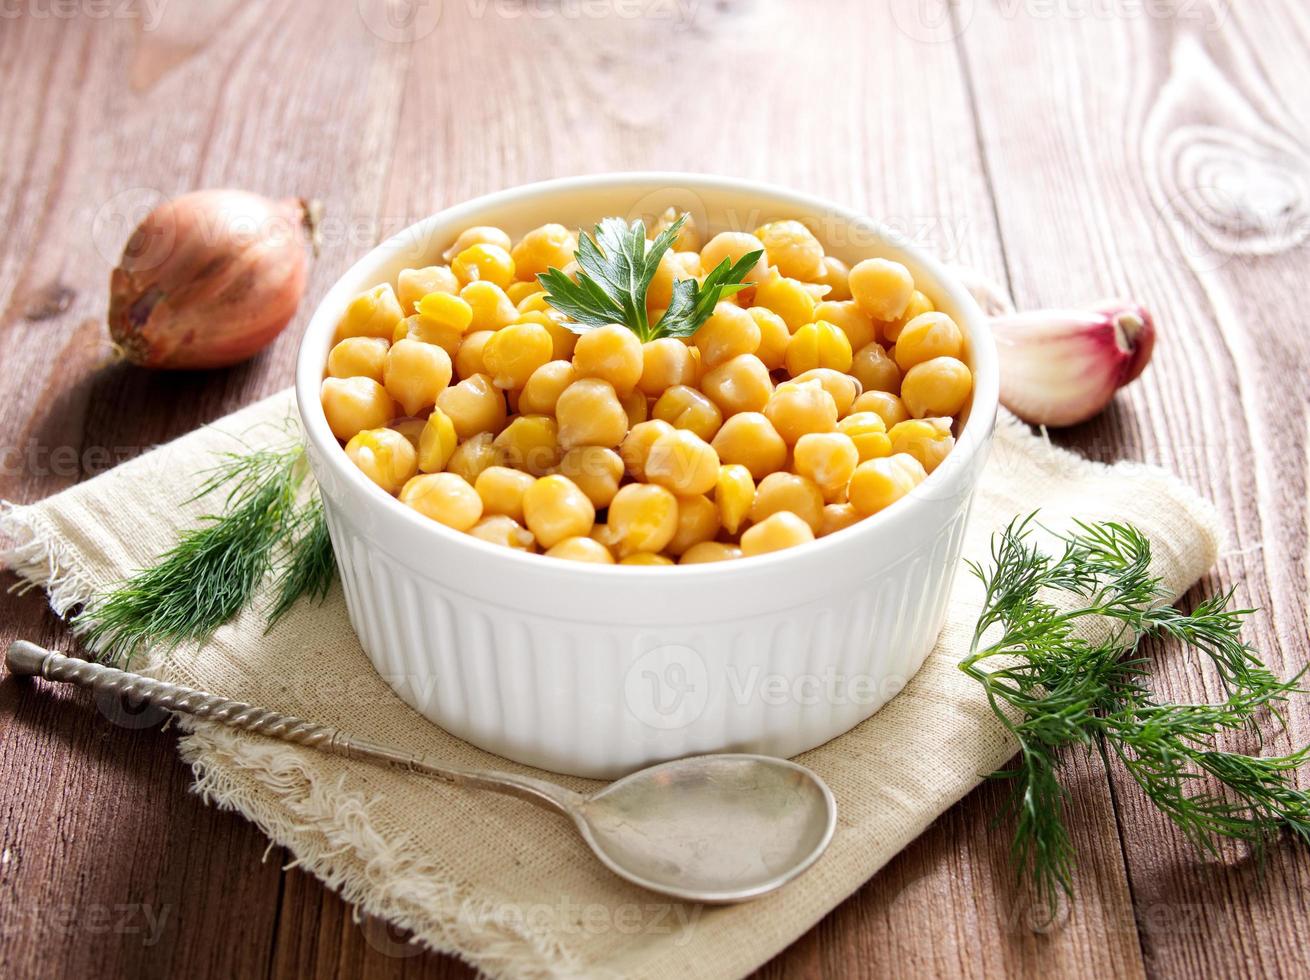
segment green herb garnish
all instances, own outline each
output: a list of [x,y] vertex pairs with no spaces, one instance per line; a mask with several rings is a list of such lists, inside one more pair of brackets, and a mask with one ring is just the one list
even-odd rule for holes
[[202,526],[182,533],[177,543],[148,568],[93,599],[73,620],[74,627],[103,660],[126,664],[146,644],[204,641],[249,604],[269,572],[282,563],[270,626],[302,596],[323,597],[335,573],[321,505],[316,500],[304,505],[298,499],[308,469],[303,446],[298,443],[272,449],[226,454],[191,500],[228,488],[222,513],[205,517]]
[[578,333],[615,323],[627,326],[643,342],[663,337],[689,337],[712,314],[717,301],[746,287],[743,277],[752,269],[763,253],[755,250],[734,263],[726,258],[700,282],[690,278],[675,281],[669,306],[657,324],[649,324],[645,302],[649,285],[665,253],[672,245],[687,217],[683,214],[651,242],[647,241],[644,223],[639,220],[629,225],[618,217],[606,218],[596,225],[592,236],[580,230],[575,258],[579,266],[576,282],[560,269],[550,268],[537,279],[547,291],[547,302],[576,321],[568,326]]
[[[1011,853],[1018,872],[1029,877],[1039,901],[1054,915],[1061,895],[1071,894],[1074,851],[1062,810],[1067,791],[1060,777],[1060,751],[1067,746],[1095,747],[1106,759],[1117,758],[1142,791],[1200,849],[1215,854],[1220,838],[1236,839],[1259,851],[1284,828],[1310,844],[1310,795],[1295,786],[1291,773],[1307,759],[1310,747],[1281,757],[1262,758],[1217,750],[1214,738],[1224,732],[1252,730],[1261,708],[1276,711],[1300,681],[1279,681],[1239,637],[1241,622],[1253,610],[1229,608],[1233,593],[1214,596],[1188,614],[1166,604],[1169,595],[1149,572],[1150,542],[1131,524],[1079,522],[1055,556],[1031,543],[1033,516],[1014,522],[993,538],[990,568],[968,563],[985,588],[985,603],[962,671],[983,685],[993,710],[1020,744],[1016,767],[991,775],[1014,782],[1013,808],[1016,824]],[[1139,652],[1145,638],[1174,638],[1215,664],[1228,697],[1218,704],[1176,704],[1160,700],[1146,685],[1147,658]],[[1096,617],[1111,627],[1108,635],[1079,631]]]

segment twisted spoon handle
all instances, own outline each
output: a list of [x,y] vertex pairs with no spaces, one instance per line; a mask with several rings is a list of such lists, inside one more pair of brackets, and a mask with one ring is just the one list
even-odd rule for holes
[[514,796],[566,813],[584,800],[582,796],[557,785],[513,773],[473,770],[436,764],[421,754],[350,735],[340,729],[198,690],[64,655],[21,640],[11,644],[5,661],[10,674],[40,677],[66,683],[203,720],[352,759],[360,759],[417,772],[451,784],[479,788]]

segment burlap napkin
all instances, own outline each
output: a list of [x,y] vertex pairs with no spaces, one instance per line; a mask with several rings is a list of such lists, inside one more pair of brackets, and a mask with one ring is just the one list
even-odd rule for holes
[[[206,725],[194,726],[179,744],[205,797],[242,812],[305,867],[360,908],[401,925],[430,947],[460,955],[493,976],[733,977],[746,973],[799,937],[1013,752],[976,686],[955,669],[976,617],[980,598],[971,576],[960,574],[941,641],[911,684],[872,719],[799,759],[827,779],[839,804],[839,828],[828,852],[806,875],[771,897],[732,908],[703,908],[673,903],[625,884],[596,864],[567,822],[519,801],[466,791]],[[7,508],[1,519],[9,567],[45,590],[60,613],[147,562],[207,508],[205,503],[183,504],[216,452],[277,438],[292,401],[285,392],[33,506]],[[143,667],[166,678],[342,727],[361,736],[408,746],[461,765],[527,770],[458,741],[412,712],[374,674],[349,625],[340,592],[335,590],[322,607],[303,604],[269,636],[257,611],[225,627],[204,649],[158,653]],[[1179,594],[1206,572],[1216,555],[1218,522],[1210,507],[1168,475],[1143,465],[1094,465],[1050,446],[1010,420],[1002,422],[966,539],[965,556],[983,557],[992,530],[1039,504],[1048,523],[1071,517],[1131,520],[1154,542],[1155,570]],[[589,786],[583,779],[552,777],[577,789]]]

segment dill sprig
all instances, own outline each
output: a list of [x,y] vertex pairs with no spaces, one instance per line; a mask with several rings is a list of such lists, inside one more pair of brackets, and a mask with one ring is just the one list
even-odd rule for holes
[[701,281],[692,278],[675,280],[669,306],[656,325],[649,324],[646,303],[648,288],[666,251],[673,245],[687,217],[684,213],[652,241],[647,241],[644,223],[639,220],[629,224],[617,216],[601,220],[590,235],[580,229],[575,257],[579,268],[574,279],[558,268],[550,268],[537,279],[547,293],[547,301],[576,322],[567,325],[578,333],[615,323],[627,326],[643,342],[663,337],[688,337],[712,314],[717,301],[746,287],[743,279],[763,254],[759,249],[744,256],[735,263],[726,258]]
[[302,598],[308,598],[321,604],[336,576],[335,558],[321,501],[316,498],[304,506],[297,515],[293,538],[285,563],[279,572],[274,585],[276,599],[268,614],[267,633]]
[[297,503],[308,469],[302,444],[294,443],[273,448],[225,454],[190,500],[196,500],[226,488],[221,513],[205,516],[200,526],[183,532],[175,545],[161,555],[154,564],[94,598],[73,620],[73,626],[103,661],[125,664],[147,644],[174,644],[204,640],[248,605],[278,560],[289,553],[292,560],[279,581],[279,592],[273,615],[280,616],[302,594],[321,596],[331,579],[323,564],[322,505]]
[[[1071,895],[1075,853],[1064,817],[1065,786],[1060,775],[1060,751],[1076,745],[1118,760],[1140,789],[1198,848],[1214,854],[1223,838],[1243,842],[1259,853],[1284,828],[1310,844],[1310,795],[1294,786],[1294,772],[1310,755],[1310,747],[1285,756],[1263,758],[1217,750],[1214,740],[1225,732],[1252,730],[1263,709],[1274,711],[1297,689],[1299,678],[1280,682],[1239,635],[1242,622],[1253,610],[1231,608],[1232,592],[1206,599],[1189,614],[1168,605],[1169,593],[1150,571],[1150,543],[1136,527],[1119,523],[1077,523],[1052,555],[1032,542],[1034,515],[1015,521],[993,538],[989,566],[967,563],[984,586],[984,605],[962,671],[982,684],[993,710],[1020,746],[1015,767],[990,775],[1012,781],[1013,857],[1017,872],[1030,878],[1037,898],[1053,915],[1062,895]],[[1178,704],[1160,700],[1146,684],[1146,659],[1139,651],[1147,638],[1174,639],[1213,663],[1227,695],[1218,704]]]

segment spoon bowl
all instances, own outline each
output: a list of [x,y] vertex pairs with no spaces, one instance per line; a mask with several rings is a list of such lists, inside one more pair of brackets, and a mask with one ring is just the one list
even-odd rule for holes
[[775,890],[810,867],[829,844],[836,824],[836,805],[830,790],[811,770],[786,760],[751,754],[721,754],[683,758],[642,770],[616,781],[568,810],[597,857],[616,874],[640,886],[679,899],[714,904],[743,901]]

